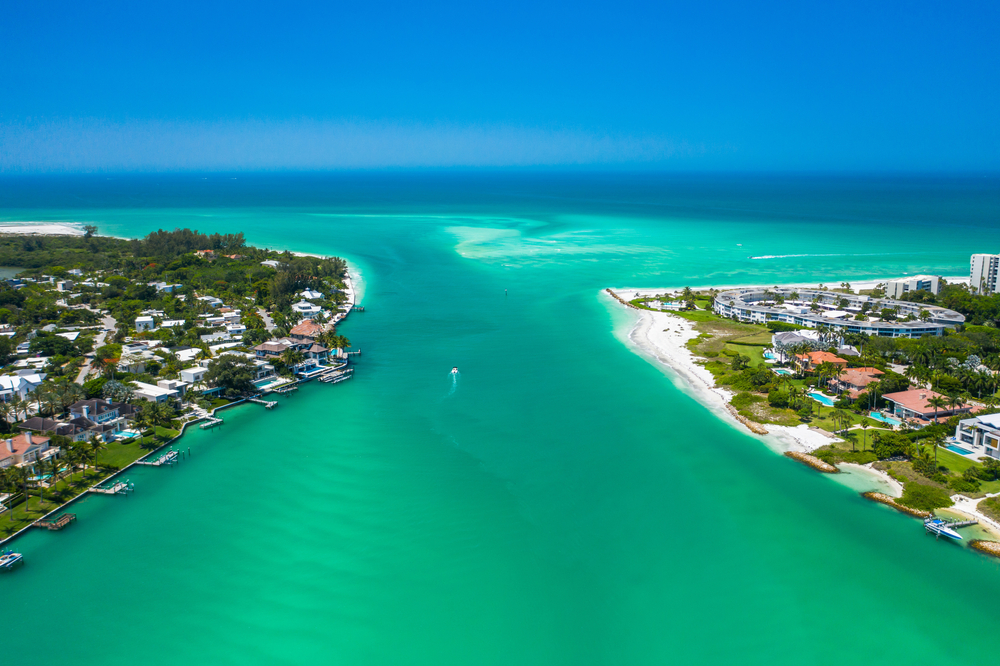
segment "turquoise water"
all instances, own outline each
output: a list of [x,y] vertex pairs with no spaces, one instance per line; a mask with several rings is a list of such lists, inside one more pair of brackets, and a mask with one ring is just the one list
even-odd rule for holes
[[785,368],[777,368],[773,369],[774,373],[780,375],[791,375],[795,374],[790,370]]
[[5,611],[20,622],[3,640],[4,662],[303,664],[705,664],[980,663],[996,654],[989,635],[975,630],[957,641],[941,641],[943,617],[988,623],[1000,591],[999,564],[964,548],[927,538],[918,522],[861,499],[854,490],[768,451],[756,438],[726,425],[673,384],[667,373],[624,343],[634,316],[601,294],[604,287],[814,282],[926,272],[964,274],[970,253],[999,247],[997,180],[787,178],[404,174],[388,175],[87,178],[0,181],[0,214],[4,219],[94,222],[106,233],[140,235],[159,227],[243,232],[257,245],[346,256],[362,273],[366,312],[353,314],[339,330],[363,350],[354,380],[333,386],[311,383],[270,411],[251,404],[224,412],[224,427],[192,432],[177,445],[192,454],[173,467],[130,469],[133,495],[89,497],[72,508],[79,521],[59,533],[33,532],[17,542],[28,564],[0,581]]
[[973,452],[969,450],[955,445],[946,445],[945,448],[953,452],[957,453],[961,455],[967,455]]
[[815,392],[810,392],[808,395],[813,399],[818,402],[826,406],[833,406],[835,402],[834,399],[821,393]]
[[898,419],[884,415],[879,412],[873,411],[869,413],[869,417],[875,420],[895,426],[901,425],[902,422]]

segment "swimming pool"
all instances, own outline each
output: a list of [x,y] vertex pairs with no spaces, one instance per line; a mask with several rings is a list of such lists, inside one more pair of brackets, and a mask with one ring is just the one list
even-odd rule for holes
[[869,413],[869,417],[873,419],[890,425],[897,426],[901,425],[902,422],[899,420],[891,417],[885,416],[878,412],[873,411]]
[[764,352],[763,356],[767,359],[775,360],[778,358],[774,353],[770,352]]
[[784,368],[776,368],[772,370],[775,372],[773,373],[780,375],[787,375],[789,376],[794,374],[791,370]]
[[815,392],[810,392],[808,395],[812,398],[818,402],[822,404],[830,407],[834,406],[835,400],[832,398],[821,393]]
[[946,449],[955,453],[962,455],[968,455],[974,453],[971,451],[963,448],[954,444],[950,444],[945,446]]
[[140,436],[140,433],[138,432],[127,430],[123,430],[118,433],[121,437],[127,438],[126,439]]

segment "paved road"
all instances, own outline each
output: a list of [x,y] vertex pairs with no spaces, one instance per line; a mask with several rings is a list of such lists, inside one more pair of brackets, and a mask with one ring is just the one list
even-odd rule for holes
[[[95,340],[94,350],[95,350],[103,345],[109,334],[113,334],[116,328],[117,322],[111,315],[102,318],[102,323],[105,330],[98,334]],[[85,382],[91,368],[93,358],[87,358],[85,363],[74,382],[81,385]]]
[[269,332],[273,331],[276,327],[273,321],[265,309],[261,307],[257,307],[257,312],[261,317],[265,325],[266,330]]

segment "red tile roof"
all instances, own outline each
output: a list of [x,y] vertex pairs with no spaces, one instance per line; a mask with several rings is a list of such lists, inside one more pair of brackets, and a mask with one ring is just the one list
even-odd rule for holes
[[886,400],[891,401],[913,412],[933,418],[935,411],[939,413],[968,410],[970,405],[962,405],[955,408],[948,406],[935,410],[935,408],[926,402],[935,397],[948,397],[927,389],[910,389],[910,390],[883,395]]

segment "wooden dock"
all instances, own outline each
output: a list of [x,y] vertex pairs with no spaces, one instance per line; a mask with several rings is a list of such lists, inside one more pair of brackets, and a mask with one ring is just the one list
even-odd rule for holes
[[219,425],[223,424],[223,419],[219,418],[213,417],[201,424],[200,428],[204,430],[213,428]]
[[298,386],[290,386],[292,387],[280,388],[275,389],[271,392],[277,393],[281,395],[289,395],[294,392],[298,390]]
[[353,368],[342,369],[333,370],[318,377],[319,381],[325,383],[338,383],[351,378],[354,372]]
[[150,458],[137,461],[138,465],[154,466],[171,465],[178,461],[179,457],[178,450],[171,449],[167,451]]
[[264,400],[260,398],[251,398],[247,401],[257,404],[263,405],[266,409],[270,410],[278,405],[278,401],[270,401]]
[[356,305],[352,306],[351,311],[363,312],[365,311],[365,307],[363,306]]
[[124,495],[134,491],[134,484],[129,483],[127,480],[125,481],[105,482],[90,489],[90,492],[100,493],[101,494]]
[[46,529],[53,531],[57,531],[62,529],[71,523],[76,521],[76,514],[66,513],[59,516],[44,518],[34,522],[34,526]]

